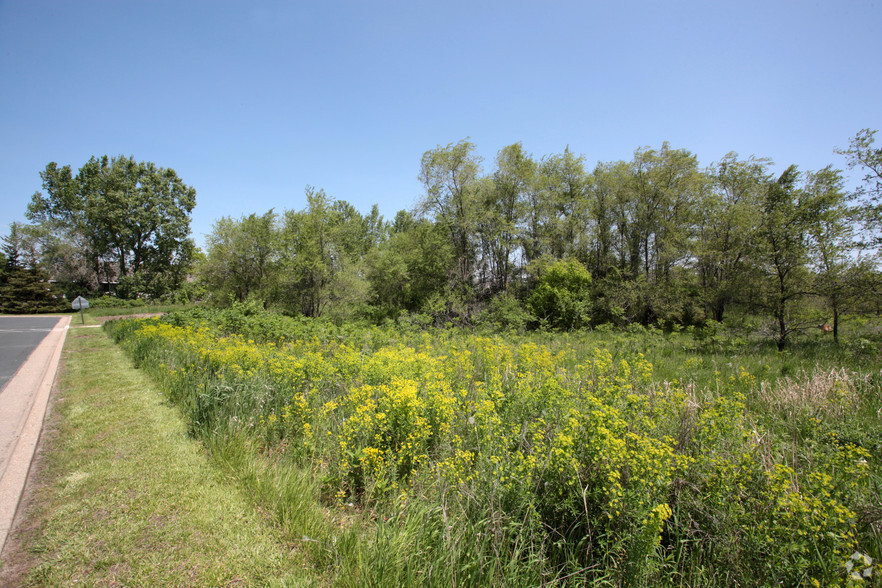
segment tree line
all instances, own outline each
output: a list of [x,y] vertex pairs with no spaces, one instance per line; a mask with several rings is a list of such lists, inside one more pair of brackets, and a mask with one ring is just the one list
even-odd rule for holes
[[466,140],[432,149],[422,155],[418,176],[425,192],[412,210],[398,212],[391,221],[380,216],[375,205],[367,215],[315,188],[306,187],[306,208],[216,220],[202,253],[189,240],[189,217],[196,194],[173,171],[127,158],[93,158],[74,176],[69,166],[48,165],[42,173],[44,192],[35,194],[27,212],[35,259],[57,277],[94,289],[111,266],[118,275],[119,295],[159,297],[200,290],[216,304],[253,299],[288,312],[339,319],[400,320],[440,324],[492,323],[500,327],[569,329],[601,324],[688,325],[758,316],[768,319],[782,348],[793,331],[818,321],[829,323],[836,337],[843,312],[877,313],[879,247],[882,242],[882,150],[874,146],[874,131],[862,130],[841,153],[849,165],[866,174],[858,191],[846,190],[843,172],[832,167],[803,172],[794,165],[775,175],[770,160],[731,153],[705,168],[688,149],[638,148],[630,161],[601,162],[589,169],[584,157],[569,150],[536,158],[517,143],[501,148],[487,172],[474,144]]
[[588,170],[584,157],[567,151],[535,159],[519,142],[501,149],[487,174],[472,142],[464,141],[433,149],[423,154],[419,175],[425,194],[412,211],[400,211],[391,222],[383,221],[375,208],[367,216],[313,188],[308,188],[304,210],[219,219],[209,237],[205,261],[199,272],[214,297],[243,301],[251,297],[314,317],[329,313],[341,319],[367,316],[375,320],[421,315],[437,322],[466,323],[489,320],[516,327],[541,326],[565,329],[605,323],[685,325],[724,320],[733,313],[766,316],[774,322],[776,338],[783,347],[790,334],[808,322],[829,321],[835,337],[843,311],[875,312],[879,288],[878,249],[880,242],[880,154],[873,146],[873,131],[862,131],[844,152],[851,166],[863,168],[868,175],[859,193],[846,191],[843,173],[831,166],[802,173],[795,165],[773,176],[770,160],[729,155],[703,169],[691,152],[664,144],[658,149],[638,149],[631,160],[599,164]]

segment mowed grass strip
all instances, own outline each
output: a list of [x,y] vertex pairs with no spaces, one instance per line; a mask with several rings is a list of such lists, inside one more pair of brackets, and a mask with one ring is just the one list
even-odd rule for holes
[[[72,328],[67,338],[52,424],[57,429],[46,441],[44,460],[17,544],[15,583],[29,586],[114,585],[137,586],[234,586],[311,584],[302,555],[284,541],[281,532],[268,516],[254,509],[232,480],[226,479],[208,459],[201,444],[187,437],[185,424],[145,375],[139,372],[99,328]],[[11,580],[9,560],[0,567],[0,585]]]

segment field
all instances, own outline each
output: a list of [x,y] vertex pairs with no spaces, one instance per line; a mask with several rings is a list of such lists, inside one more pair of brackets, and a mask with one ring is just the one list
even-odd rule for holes
[[709,331],[666,333],[651,329],[498,337],[457,330],[425,331],[370,327],[347,327],[259,312],[194,310],[152,319],[109,322],[105,327],[186,417],[189,428],[236,477],[259,509],[273,513],[288,539],[308,560],[324,584],[353,585],[523,586],[528,585],[879,585],[882,570],[882,376],[878,342],[870,335],[841,345],[810,335],[782,354],[773,345]]

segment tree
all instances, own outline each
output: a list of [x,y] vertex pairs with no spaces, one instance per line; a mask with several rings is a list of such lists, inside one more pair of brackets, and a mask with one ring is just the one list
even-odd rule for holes
[[861,262],[852,257],[854,232],[848,200],[841,172],[828,166],[820,171],[806,174],[804,193],[805,214],[808,223],[809,253],[814,272],[814,292],[823,297],[832,315],[832,325],[834,340],[838,341],[840,314],[846,304],[857,296]]
[[322,190],[306,187],[307,208],[300,211],[287,211],[284,216],[280,239],[280,253],[282,261],[282,286],[280,290],[280,299],[306,316],[315,317],[322,316],[329,307],[337,319],[349,318],[360,312],[355,308],[363,306],[369,288],[362,271],[362,259],[382,237],[383,221],[375,207],[370,216],[365,218],[349,203],[332,199]]
[[591,177],[584,169],[584,156],[576,155],[566,147],[564,153],[545,156],[535,170],[535,180],[531,182],[525,194],[524,217],[522,236],[522,244],[527,264],[547,256],[557,259],[574,256],[584,260],[587,254],[589,233],[588,224],[589,220]]
[[761,207],[761,201],[770,179],[768,170],[769,160],[752,157],[746,160],[739,160],[737,154],[729,153],[719,162],[712,165],[708,171],[709,186],[701,194],[697,212],[697,238],[695,242],[696,267],[706,316],[718,322],[723,320],[727,308],[745,290],[750,248],[755,234]]
[[587,241],[590,236],[589,223],[591,177],[584,170],[584,156],[573,154],[567,146],[563,154],[556,154],[543,158],[539,171],[541,178],[541,197],[544,201],[546,216],[548,243],[546,253],[557,259],[572,257],[585,261],[589,247]]
[[256,297],[265,301],[273,292],[279,277],[279,258],[276,240],[277,239],[276,214],[271,210],[260,216],[253,214],[235,221],[228,217],[223,217],[214,223],[211,233],[207,237],[207,255],[199,270],[200,278],[213,294],[218,302],[225,303],[231,298],[242,303],[250,297]]
[[797,185],[800,175],[795,165],[790,165],[776,181],[769,182],[762,203],[761,214],[755,246],[755,258],[759,265],[761,279],[758,300],[774,318],[777,330],[776,342],[779,350],[783,350],[794,327],[792,312],[794,305],[807,291],[807,274],[806,267],[808,250],[806,209],[804,199]]
[[426,191],[420,207],[422,211],[428,213],[447,230],[457,261],[459,282],[461,287],[470,288],[473,275],[475,258],[475,241],[479,209],[477,197],[478,178],[481,168],[481,159],[474,153],[475,145],[463,139],[455,145],[451,144],[428,151],[423,155],[419,177]]
[[340,251],[333,234],[339,215],[324,192],[306,187],[307,208],[301,211],[287,211],[284,217],[282,233],[282,256],[284,260],[284,295],[286,302],[291,303],[305,316],[320,317],[329,300],[332,281],[340,266]]
[[3,238],[3,244],[2,249],[7,259],[8,269],[23,268],[32,269],[41,264],[41,240],[42,234],[38,227],[14,222],[10,224],[10,234]]
[[32,240],[42,267],[51,275],[54,283],[71,299],[81,295],[89,295],[100,288],[99,276],[94,273],[94,261],[88,254],[88,248],[80,235],[69,235],[62,231],[55,230],[47,222],[23,227]]
[[67,306],[62,296],[49,281],[49,276],[40,266],[33,252],[27,251],[32,247],[23,234],[22,226],[18,223],[11,223],[9,235],[2,237],[2,246],[3,270],[0,274],[0,313],[26,314],[42,312],[58,312],[66,310]]
[[875,136],[876,130],[863,129],[852,138],[848,150],[838,150],[838,153],[846,155],[849,169],[859,168],[864,172],[863,185],[858,188],[855,194],[856,198],[863,201],[862,212],[861,216],[867,228],[869,235],[869,243],[877,247],[882,245],[882,148],[874,147]]
[[366,257],[366,274],[371,287],[371,303],[376,310],[378,318],[396,318],[401,311],[416,313],[426,310],[429,300],[445,296],[451,274],[456,274],[456,259],[446,228],[427,219],[415,219],[407,211],[400,211],[392,224],[389,237]]
[[479,230],[485,258],[491,274],[491,291],[496,292],[504,292],[508,290],[509,282],[516,272],[516,257],[520,244],[520,226],[525,213],[527,195],[534,189],[538,167],[529,154],[525,153],[521,143],[516,143],[499,150],[496,161],[497,167],[491,178],[484,182],[481,192]]
[[[660,150],[637,149],[631,162],[608,165],[599,170],[602,177],[597,178],[598,192],[603,198],[603,207],[594,209],[600,214],[595,218],[599,234],[612,241],[618,257],[618,267],[615,273],[603,272],[610,277],[599,280],[607,294],[604,303],[612,319],[628,306],[628,318],[647,324],[656,320],[683,321],[692,315],[691,296],[686,295],[693,287],[693,274],[684,271],[686,264],[691,260],[695,221],[695,206],[704,184],[704,177],[698,169],[696,157],[684,149],[673,149],[665,142]],[[610,295],[617,292],[628,294],[620,302]],[[622,289],[620,284],[608,284],[610,280],[632,282]],[[615,222],[615,230],[608,225]]]
[[[165,288],[175,288],[181,283],[190,264],[195,247],[190,239],[190,215],[195,203],[195,190],[183,183],[174,170],[158,167],[150,162],[136,162],[132,157],[93,157],[73,176],[70,166],[59,167],[54,161],[47,165],[41,176],[45,193],[35,193],[28,207],[27,215],[29,219],[62,232],[72,241],[80,241],[86,249],[96,281],[102,270],[102,264],[112,260],[115,264],[118,277],[139,275],[143,283],[166,282]],[[166,280],[155,280],[161,273]]]
[[616,164],[608,164],[598,163],[592,175],[592,196],[588,213],[595,231],[588,252],[587,267],[595,278],[604,279],[616,266],[615,254],[617,249],[616,232],[615,204],[618,192],[624,185],[622,170],[625,165],[623,161]]
[[18,223],[13,222],[10,226],[10,231],[9,235],[2,237],[3,244],[1,248],[4,258],[4,270],[7,272],[20,268],[22,265],[21,243],[20,232]]
[[48,273],[38,268],[17,268],[7,272],[0,286],[0,313],[25,314],[48,312],[63,312],[69,308],[62,296],[50,283]]

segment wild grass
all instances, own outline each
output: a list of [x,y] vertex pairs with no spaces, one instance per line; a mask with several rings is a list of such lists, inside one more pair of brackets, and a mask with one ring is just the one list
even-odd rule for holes
[[880,498],[882,376],[878,347],[810,341],[781,354],[761,342],[649,330],[507,337],[476,336],[462,331],[431,332],[344,327],[253,313],[199,311],[154,321],[116,323],[109,329],[185,413],[192,429],[235,474],[256,502],[279,519],[289,540],[304,543],[311,562],[328,582],[343,585],[791,585],[848,583],[847,563],[854,552],[877,560],[882,556]]
[[[194,307],[193,305],[157,303],[155,304],[146,304],[142,303],[137,305],[127,304],[121,304],[117,306],[111,305],[104,305],[97,307],[91,307],[83,312],[87,316],[97,317],[116,316],[121,316],[146,313],[163,313],[187,310]],[[122,303],[130,301],[119,301]]]

